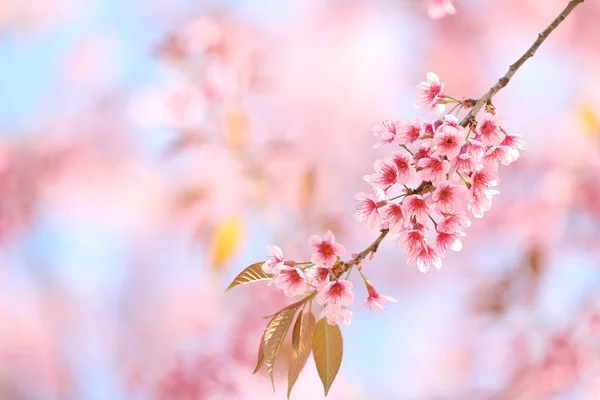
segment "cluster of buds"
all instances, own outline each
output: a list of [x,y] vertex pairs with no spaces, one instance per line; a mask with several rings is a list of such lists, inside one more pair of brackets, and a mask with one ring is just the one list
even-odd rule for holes
[[465,236],[464,229],[470,226],[468,212],[478,219],[490,209],[493,197],[499,193],[495,188],[499,181],[497,174],[499,165],[509,165],[519,157],[519,151],[526,146],[522,136],[508,133],[501,125],[504,118],[496,116],[494,107],[489,103],[477,118],[467,118],[461,123],[457,117],[461,110],[469,108],[475,103],[469,99],[460,101],[444,93],[444,86],[435,73],[427,73],[427,81],[417,86],[418,108],[428,109],[438,113],[443,112],[447,104],[455,103],[453,109],[442,118],[430,123],[417,119],[410,121],[386,121],[374,127],[373,133],[377,140],[374,147],[379,148],[385,145],[397,145],[399,150],[374,163],[375,173],[363,178],[372,188],[372,193],[359,193],[356,197],[358,204],[355,217],[376,229],[387,229],[396,234],[398,243],[407,253],[409,266],[416,264],[420,271],[427,272],[431,266],[441,268],[441,260],[449,250],[459,251],[462,247],[461,237]]

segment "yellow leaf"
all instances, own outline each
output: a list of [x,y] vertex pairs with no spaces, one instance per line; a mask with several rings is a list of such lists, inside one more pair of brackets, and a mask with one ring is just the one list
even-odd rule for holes
[[298,308],[286,308],[282,310],[273,317],[269,323],[264,333],[264,362],[266,366],[274,389],[274,365],[281,346],[295,315]]
[[298,347],[294,349],[291,353],[288,375],[288,391],[287,395],[289,400],[292,389],[307,361],[312,349],[312,343],[316,322],[314,315],[310,312],[303,316],[300,314],[294,327],[293,333],[298,335]]
[[230,217],[223,220],[215,226],[212,236],[211,247],[211,256],[212,264],[215,269],[221,269],[225,263],[231,259],[238,251],[244,235],[244,222],[241,218],[235,217]]
[[340,329],[338,325],[330,325],[324,317],[316,325],[312,343],[313,354],[318,373],[323,385],[326,397],[340,368],[343,355],[343,341]]
[[255,263],[245,268],[242,272],[237,275],[225,291],[225,293],[231,289],[237,286],[249,283],[272,279],[272,275],[266,273],[262,270],[262,266],[265,261],[260,261],[262,262]]

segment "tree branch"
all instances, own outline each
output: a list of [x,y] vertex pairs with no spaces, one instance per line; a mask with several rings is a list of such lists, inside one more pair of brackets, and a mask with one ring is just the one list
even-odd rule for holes
[[508,72],[493,86],[481,97],[477,99],[470,111],[463,119],[460,124],[461,126],[465,127],[471,122],[482,107],[489,102],[490,102],[494,95],[507,85],[518,69],[524,64],[526,60],[533,56],[539,47],[548,37],[566,18],[576,6],[584,2],[586,0],[571,0],[565,8],[544,31],[539,34],[537,39],[525,53],[515,62],[510,66]]

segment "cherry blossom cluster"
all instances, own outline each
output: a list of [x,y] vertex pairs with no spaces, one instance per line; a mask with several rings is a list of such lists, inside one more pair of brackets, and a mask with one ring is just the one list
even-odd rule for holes
[[[262,266],[262,271],[273,276],[270,283],[283,291],[286,296],[293,297],[307,294],[309,290],[323,308],[319,318],[326,318],[329,324],[335,325],[340,319],[346,326],[350,325],[353,314],[349,307],[354,303],[353,285],[348,279],[339,279],[344,271],[342,262],[340,258],[345,254],[346,250],[342,244],[336,243],[333,232],[329,231],[322,238],[314,234],[309,238],[308,243],[313,252],[309,261],[304,262],[288,261],[284,259],[282,250],[276,246],[267,246],[269,256]],[[380,295],[373,286],[364,276],[361,271],[369,295],[366,301],[361,307],[369,306],[373,311],[381,311],[387,301],[396,301],[392,298]]]
[[373,128],[373,133],[377,140],[374,147],[397,145],[397,150],[374,163],[375,172],[363,178],[371,185],[372,193],[359,193],[356,197],[357,203],[356,218],[372,228],[385,229],[396,234],[398,243],[407,253],[409,266],[416,264],[420,271],[426,272],[433,266],[440,269],[442,259],[449,250],[459,251],[462,247],[461,237],[465,236],[464,230],[471,225],[467,212],[479,219],[490,209],[493,197],[499,193],[495,188],[499,181],[497,174],[499,164],[508,165],[515,161],[526,144],[520,135],[508,133],[502,126],[503,118],[495,115],[495,109],[489,103],[477,118],[467,118],[461,123],[457,117],[461,110],[472,107],[475,101],[468,99],[460,101],[445,94],[443,84],[435,73],[427,73],[427,80],[416,87],[418,101],[415,107],[442,113],[447,104],[454,104],[453,109],[442,118],[430,123],[418,119],[397,121],[387,120]]

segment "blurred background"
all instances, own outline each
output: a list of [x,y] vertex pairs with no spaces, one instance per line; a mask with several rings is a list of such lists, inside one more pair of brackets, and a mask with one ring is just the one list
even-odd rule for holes
[[[457,15],[430,20],[423,0],[241,0],[237,1],[143,0],[1,0],[0,13],[0,400],[110,399],[285,399],[285,363],[276,377],[277,391],[273,394],[265,371],[251,375],[266,316],[291,302],[263,283],[244,286],[220,297],[230,280],[247,265],[266,258],[265,245],[278,244],[289,259],[307,259],[307,237],[331,229],[352,254],[363,249],[378,235],[354,220],[354,195],[369,188],[361,179],[386,152],[373,150],[372,126],[385,118],[428,117],[414,107],[414,88],[430,70],[438,74],[454,98],[479,97],[506,71],[568,2],[564,0],[455,0]],[[373,261],[364,262],[364,271],[380,292],[399,299],[382,313],[356,312],[351,327],[343,327],[345,345],[343,367],[330,393],[330,399],[476,400],[483,399],[600,399],[600,13],[600,2],[589,0],[577,8],[493,101],[508,131],[524,135],[530,147],[515,164],[501,170],[500,194],[490,212],[468,229],[462,252],[448,255],[442,269],[423,274],[407,266],[404,253],[387,240]],[[323,392],[311,357],[290,398],[320,399]],[[368,294],[356,284],[357,306]]]

